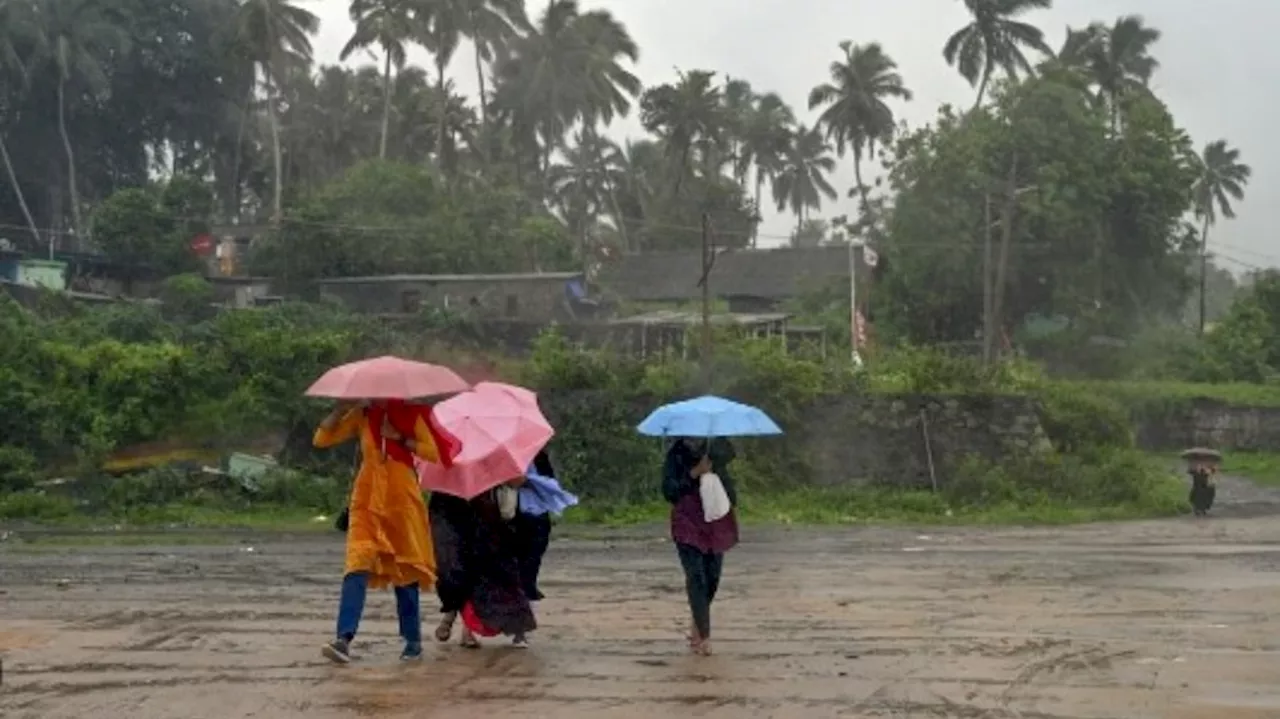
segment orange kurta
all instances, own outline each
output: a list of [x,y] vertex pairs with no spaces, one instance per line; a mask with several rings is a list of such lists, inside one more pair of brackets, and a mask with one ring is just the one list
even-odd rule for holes
[[[351,492],[344,573],[364,572],[369,574],[369,586],[376,589],[391,586],[404,586],[417,582],[423,590],[434,586],[436,575],[435,557],[425,505],[414,468],[385,456],[380,437],[370,425],[366,411],[355,407],[343,416],[332,429],[318,428],[312,440],[317,447],[331,447],[359,436],[362,460]],[[420,418],[413,424],[419,457],[428,461],[438,461],[435,444],[425,423]]]

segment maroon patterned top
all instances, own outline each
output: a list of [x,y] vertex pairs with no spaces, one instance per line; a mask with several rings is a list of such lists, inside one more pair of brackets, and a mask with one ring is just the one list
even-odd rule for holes
[[739,542],[739,530],[735,512],[732,508],[724,518],[711,522],[706,522],[701,497],[698,491],[684,493],[671,509],[671,534],[673,541],[691,546],[705,553],[725,553]]

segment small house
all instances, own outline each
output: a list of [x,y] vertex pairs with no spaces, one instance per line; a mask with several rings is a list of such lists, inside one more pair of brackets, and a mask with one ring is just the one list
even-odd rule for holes
[[318,281],[321,298],[342,303],[354,311],[378,315],[400,315],[415,314],[430,308],[465,314],[477,319],[545,323],[570,317],[583,285],[582,273],[517,273],[511,274],[431,275],[398,275],[333,278]]
[[60,261],[31,258],[15,252],[0,253],[0,280],[16,285],[27,287],[37,287],[60,291],[67,290],[67,263]]

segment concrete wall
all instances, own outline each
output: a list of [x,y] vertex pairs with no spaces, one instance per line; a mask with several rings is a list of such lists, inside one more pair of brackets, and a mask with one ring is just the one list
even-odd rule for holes
[[1026,397],[890,395],[854,395],[827,400],[806,410],[804,424],[792,431],[802,441],[804,453],[814,466],[814,479],[818,484],[875,483],[930,487],[930,453],[940,485],[969,454],[995,461],[1012,453],[1047,451],[1051,448],[1040,423],[1037,402]]
[[378,279],[365,282],[321,282],[320,289],[322,296],[340,301],[356,311],[374,314],[412,313],[430,307],[466,313],[478,319],[498,319],[543,322],[566,318],[563,311],[566,279],[558,276],[541,277],[529,275],[501,278],[432,280],[428,279]]
[[[831,397],[802,410],[803,421],[784,426],[784,437],[754,440],[760,444],[786,443],[785,451],[807,464],[809,482],[820,486],[882,484],[904,487],[931,487],[930,458],[940,487],[946,485],[962,462],[973,455],[994,461],[1012,456],[1053,450],[1040,424],[1038,403],[1026,397],[970,397],[874,394]],[[612,401],[605,393],[583,392],[540,394],[541,405],[554,426],[572,422],[583,407],[590,408]],[[660,401],[638,399],[632,407],[615,408],[616,412],[640,420]],[[779,478],[780,482],[793,482],[798,478]]]
[[1234,405],[1215,400],[1200,399],[1173,402],[1146,408],[1135,408],[1134,413],[1137,441],[1142,448],[1157,451],[1177,451],[1196,446],[1205,446],[1224,451],[1280,451],[1280,408]]

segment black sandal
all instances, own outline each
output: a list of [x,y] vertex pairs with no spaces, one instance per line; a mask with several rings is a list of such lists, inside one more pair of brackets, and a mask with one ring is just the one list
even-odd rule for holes
[[441,643],[445,643],[449,641],[451,637],[453,628],[456,618],[456,613],[448,613],[441,621],[435,630],[434,635],[437,641]]

